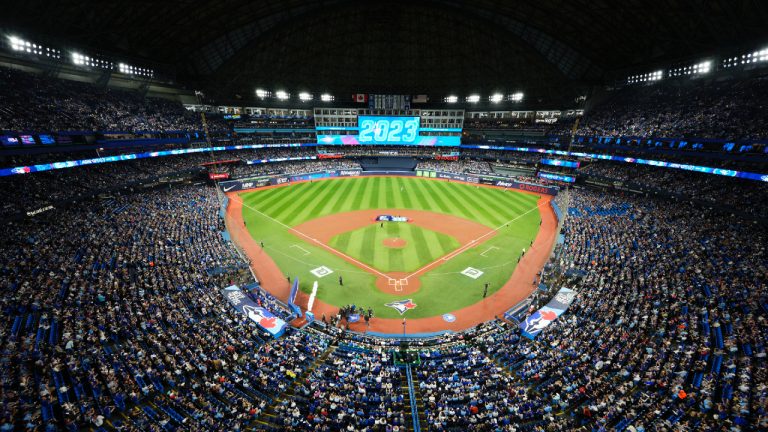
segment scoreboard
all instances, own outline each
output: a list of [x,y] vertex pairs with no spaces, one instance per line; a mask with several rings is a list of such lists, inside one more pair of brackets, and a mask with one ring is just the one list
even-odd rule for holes
[[344,119],[339,116],[327,121],[321,118],[315,117],[317,138],[317,143],[325,145],[403,145],[426,146],[460,146],[461,130],[460,123],[434,125],[428,119],[425,127],[423,115],[375,115],[367,113],[345,112]]
[[360,144],[415,144],[419,135],[420,117],[414,117],[358,116],[359,128],[358,140]]

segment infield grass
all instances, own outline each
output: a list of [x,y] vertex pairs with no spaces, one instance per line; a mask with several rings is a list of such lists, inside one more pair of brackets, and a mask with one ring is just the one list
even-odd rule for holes
[[[319,280],[318,299],[337,306],[352,304],[373,308],[376,317],[399,318],[400,314],[384,303],[410,298],[419,306],[403,315],[409,318],[429,317],[453,311],[480,301],[484,284],[489,283],[489,295],[496,291],[509,279],[524,248],[528,248],[537,234],[541,217],[537,205],[538,196],[495,188],[478,187],[468,184],[409,177],[361,177],[299,183],[281,187],[240,193],[239,197],[243,202],[243,218],[252,237],[258,242],[264,242],[266,251],[286,275],[299,278],[302,291],[309,292],[314,281]],[[291,232],[287,227],[293,227],[312,219],[341,212],[379,208],[384,209],[404,209],[424,210],[465,218],[498,230],[497,234],[476,246],[467,248],[451,259],[422,275],[420,291],[408,296],[384,293],[376,288],[374,275]],[[309,270],[324,266],[334,271],[331,275],[318,279]],[[469,266],[485,272],[477,279],[472,279],[460,273]],[[338,275],[344,276],[344,286],[338,284]],[[413,246],[420,242],[413,236]],[[431,240],[426,248],[435,247]]]
[[[375,223],[366,227],[340,234],[331,239],[330,246],[383,272],[411,272],[420,268],[458,248],[460,244],[457,240],[450,236],[403,222],[388,222],[381,224]],[[384,239],[399,238],[406,241],[406,245],[401,248],[391,248],[383,246]]]

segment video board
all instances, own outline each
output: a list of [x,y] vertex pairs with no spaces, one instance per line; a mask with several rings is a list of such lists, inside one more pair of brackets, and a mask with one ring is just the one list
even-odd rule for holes
[[346,127],[334,128],[333,126],[317,128],[317,143],[325,145],[403,145],[426,146],[460,146],[460,134],[423,134],[420,125],[420,116],[383,116],[361,115],[357,117],[358,121],[357,127]]

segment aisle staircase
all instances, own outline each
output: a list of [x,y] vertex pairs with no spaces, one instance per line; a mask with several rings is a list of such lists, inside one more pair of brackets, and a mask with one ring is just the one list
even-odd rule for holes
[[422,426],[426,428],[428,427],[424,402],[421,397],[419,390],[419,381],[416,375],[414,375],[409,365],[407,371],[407,376],[409,380],[409,393],[411,400],[412,414],[415,410],[416,415],[414,417],[414,430],[420,431]]
[[410,365],[406,365],[406,374],[408,382],[408,392],[412,416],[412,430],[415,432],[420,432],[420,415],[422,411],[418,409],[413,381],[412,373]]

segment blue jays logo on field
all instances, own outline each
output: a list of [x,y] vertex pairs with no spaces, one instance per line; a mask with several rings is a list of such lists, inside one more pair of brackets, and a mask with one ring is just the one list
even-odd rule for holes
[[398,301],[385,304],[385,306],[394,308],[402,315],[408,310],[418,307],[415,303],[414,304],[410,298],[405,300]]

